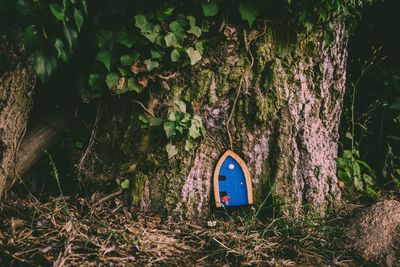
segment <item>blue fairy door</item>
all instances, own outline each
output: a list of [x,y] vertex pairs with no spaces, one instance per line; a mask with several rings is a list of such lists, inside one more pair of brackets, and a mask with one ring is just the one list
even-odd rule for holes
[[251,183],[247,167],[239,157],[231,151],[227,151],[220,160],[214,174],[214,191],[217,206],[239,206],[252,204],[252,200]]

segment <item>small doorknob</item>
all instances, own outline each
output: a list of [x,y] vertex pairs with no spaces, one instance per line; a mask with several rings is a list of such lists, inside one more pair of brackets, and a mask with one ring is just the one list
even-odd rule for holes
[[228,167],[231,171],[232,170],[234,169],[234,164],[229,164]]

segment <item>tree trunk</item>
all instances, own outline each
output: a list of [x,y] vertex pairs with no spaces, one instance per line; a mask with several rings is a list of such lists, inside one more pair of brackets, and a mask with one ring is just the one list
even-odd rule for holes
[[22,33],[18,30],[12,29],[8,34],[0,35],[0,53],[8,59],[10,63],[8,70],[0,77],[0,198],[6,187],[12,183],[15,176],[15,167],[18,149],[25,131],[29,113],[32,106],[33,89],[35,82],[35,75],[31,66],[30,60],[24,50],[22,37]]
[[[121,150],[125,150],[125,159],[134,164],[128,164],[133,174],[131,185],[132,189],[132,205],[142,210],[165,214],[173,217],[193,219],[200,218],[208,214],[211,206],[212,174],[219,158],[229,147],[227,128],[232,136],[232,148],[248,165],[252,180],[255,205],[260,205],[271,194],[283,213],[290,215],[298,215],[307,212],[321,215],[339,206],[341,197],[336,174],[336,163],[339,119],[345,86],[346,62],[347,57],[345,28],[343,22],[336,22],[335,37],[331,44],[324,46],[322,31],[318,30],[307,34],[290,32],[285,28],[266,24],[258,30],[246,32],[225,24],[222,36],[210,41],[208,55],[189,72],[175,80],[163,80],[164,88],[172,88],[161,97],[150,98],[147,109],[164,118],[166,107],[180,98],[191,105],[191,112],[201,117],[207,131],[207,137],[200,141],[191,152],[184,151],[184,140],[173,140],[180,153],[172,159],[167,159],[165,149],[167,141],[153,130],[137,132],[132,130],[136,123],[128,123],[123,135],[125,141],[121,141]],[[137,121],[137,116],[144,113],[137,104],[133,104],[131,119]],[[233,107],[234,112],[228,128],[228,118]],[[126,171],[124,177],[130,174]]]

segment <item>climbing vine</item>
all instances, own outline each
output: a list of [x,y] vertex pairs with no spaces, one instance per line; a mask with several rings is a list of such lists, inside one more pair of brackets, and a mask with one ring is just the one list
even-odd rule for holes
[[[296,30],[310,32],[316,27],[324,29],[323,43],[327,46],[334,39],[332,21],[339,19],[357,19],[359,7],[373,0],[322,0],[318,1],[298,0],[266,0],[262,1],[250,0],[205,0],[183,1],[178,0],[160,1],[156,0],[138,1],[119,0],[115,1],[63,0],[54,1],[46,0],[4,0],[0,6],[0,12],[3,32],[9,25],[16,24],[23,29],[26,48],[31,52],[33,66],[41,81],[45,84],[58,67],[69,62],[76,50],[85,49],[91,59],[87,73],[78,79],[77,83],[83,100],[87,102],[94,98],[110,93],[117,95],[128,93],[138,97],[149,88],[150,83],[164,72],[194,66],[200,62],[207,51],[207,36],[218,33],[220,25],[226,23],[235,23],[247,28],[255,27],[258,20],[267,20],[271,23],[289,25]],[[188,151],[193,145],[193,140],[204,135],[205,131],[200,117],[190,114],[184,101],[178,100],[168,111],[165,120],[152,114],[144,114],[137,116],[142,128],[162,126],[168,139],[178,136],[186,136],[186,147]],[[167,147],[168,157],[172,157],[177,153],[171,142]]]

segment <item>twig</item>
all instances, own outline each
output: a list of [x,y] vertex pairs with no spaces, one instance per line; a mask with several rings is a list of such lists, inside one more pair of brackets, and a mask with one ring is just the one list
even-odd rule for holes
[[105,202],[113,198],[122,194],[123,190],[124,189],[119,189],[119,190],[101,199],[94,204],[93,207],[97,207],[98,206],[104,202]]
[[98,107],[97,113],[92,132],[91,133],[90,139],[88,144],[82,157],[81,158],[77,168],[78,175],[78,177],[80,173],[84,163],[85,163],[86,159],[92,148],[94,144],[94,142],[96,135],[99,122],[101,117],[102,109],[102,102],[101,102]]
[[244,73],[241,78],[235,99],[230,113],[228,118],[226,126],[227,130],[228,137],[229,141],[230,149],[233,150],[233,146],[232,137],[230,131],[230,122],[232,118],[236,107],[237,101],[239,97],[241,90],[242,85],[244,77]]
[[139,102],[140,101],[130,99],[131,101],[139,105],[150,115],[154,118],[155,118],[155,117],[154,113],[149,110],[149,109],[145,107],[143,103]]

